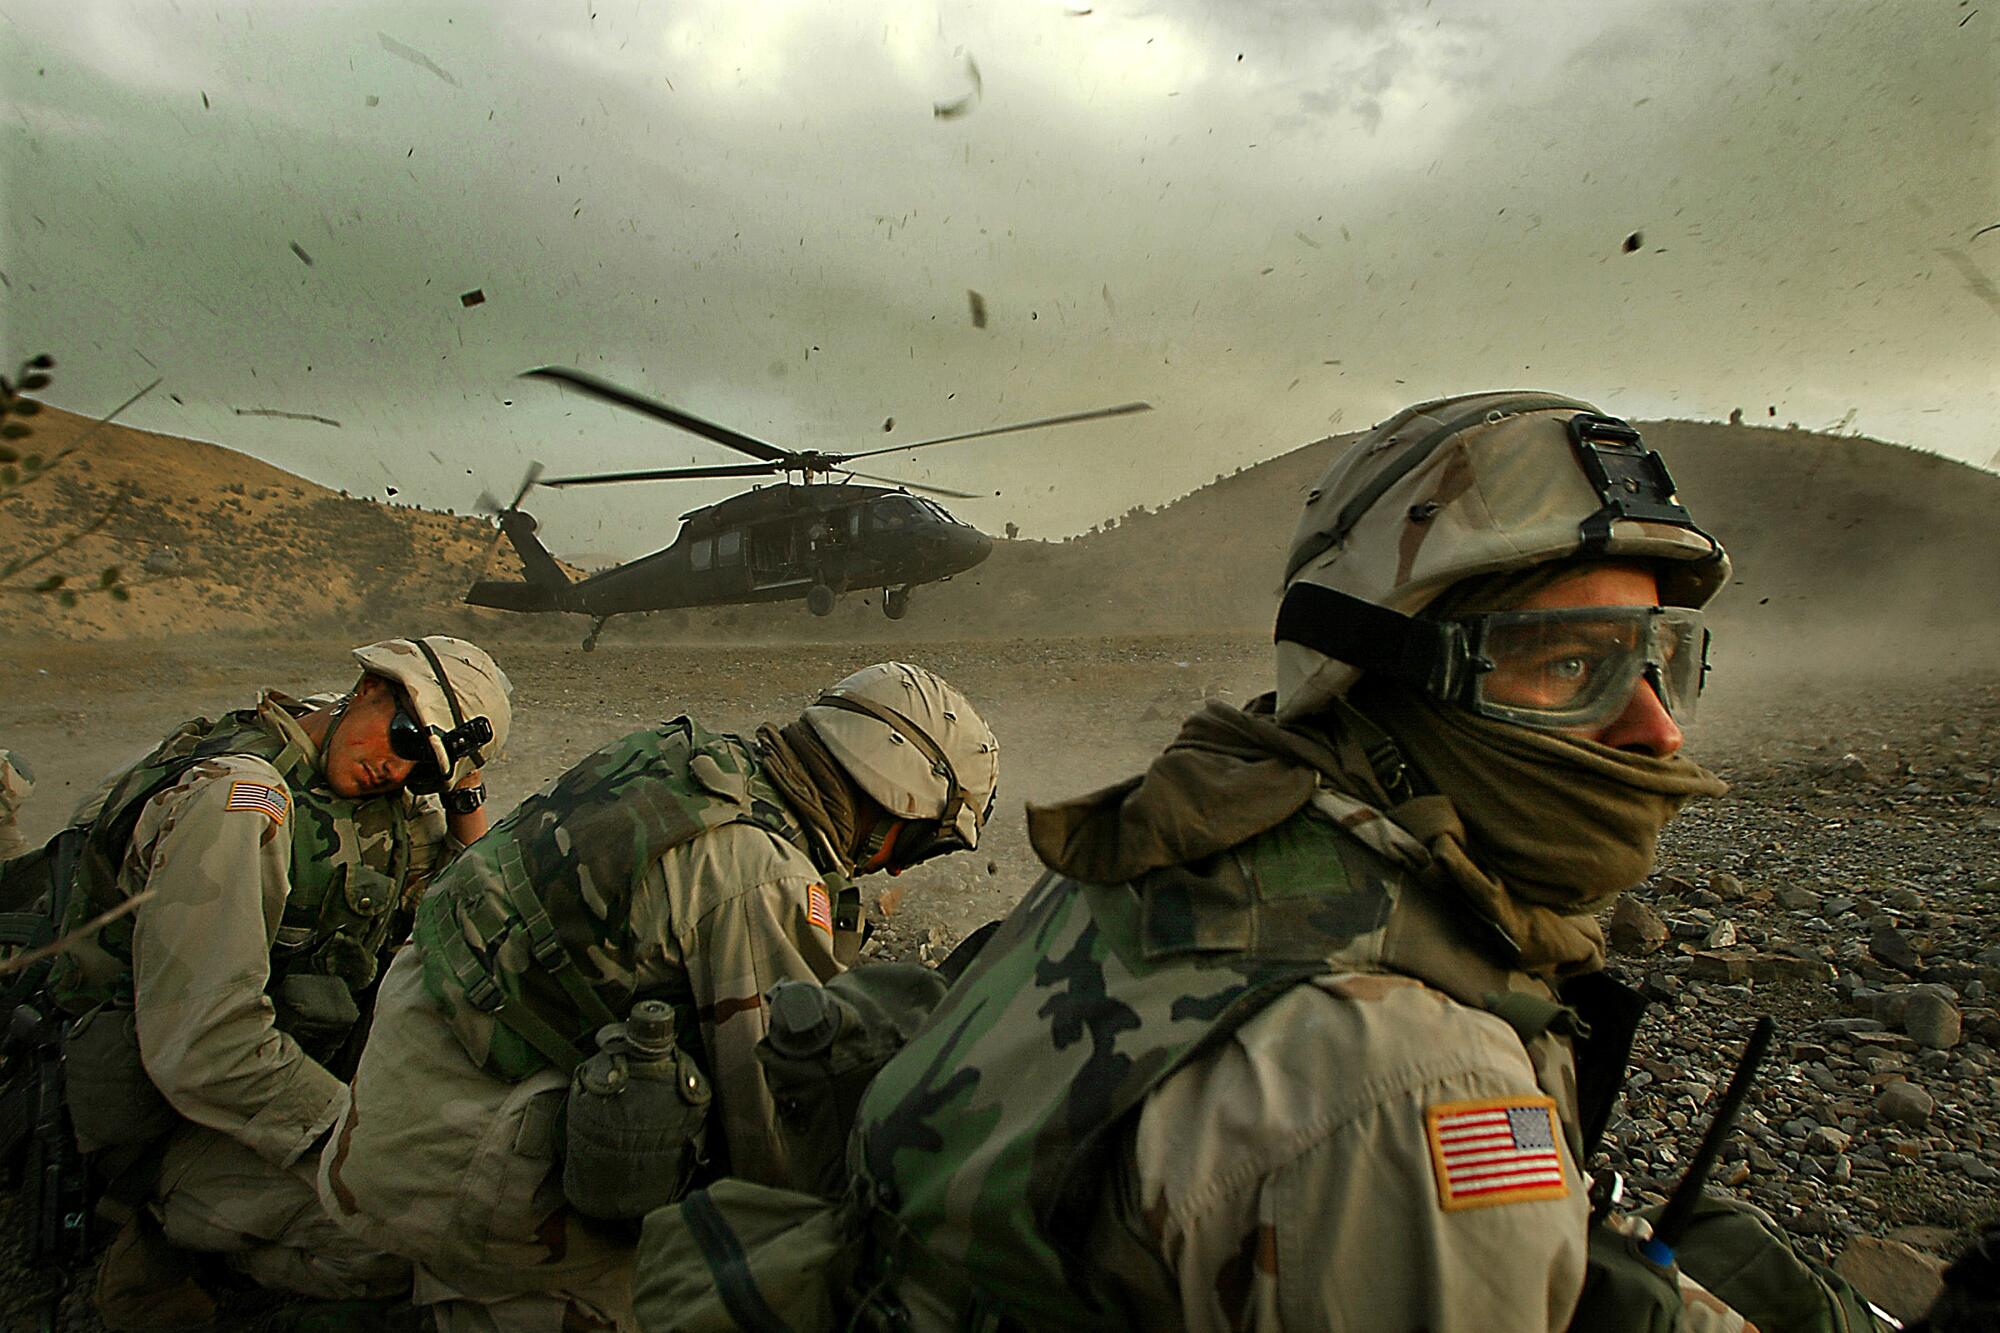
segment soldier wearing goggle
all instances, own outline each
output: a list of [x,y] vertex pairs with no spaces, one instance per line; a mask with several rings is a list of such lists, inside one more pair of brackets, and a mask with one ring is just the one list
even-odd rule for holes
[[407,1263],[349,1239],[317,1208],[317,1153],[341,1109],[380,971],[407,936],[415,903],[435,869],[485,831],[480,766],[499,757],[511,721],[508,678],[482,649],[453,637],[374,642],[352,652],[361,673],[348,693],[299,700],[268,690],[254,708],[187,722],[136,764],[111,776],[45,848],[5,863],[1,897],[46,905],[45,936],[75,936],[54,960],[18,983],[33,1013],[60,1025],[66,1116],[108,1213],[128,1217],[98,1276],[97,1309],[111,1329],[197,1326],[214,1311],[184,1251],[216,1251],[262,1284],[327,1298],[393,1297],[408,1287]]
[[[1402,411],[1348,447],[1311,494],[1290,549],[1277,628],[1277,690],[1241,709],[1211,702],[1143,776],[1057,806],[1029,807],[1029,838],[1049,869],[860,1099],[841,1196],[863,1269],[831,1303],[847,1328],[1408,1328],[1728,1333],[1746,1322],[1689,1271],[1753,1298],[1762,1328],[1874,1327],[1852,1289],[1790,1256],[1769,1220],[1712,1199],[1650,1240],[1585,1173],[1609,1114],[1643,1000],[1607,975],[1598,912],[1651,871],[1658,832],[1683,803],[1725,787],[1680,752],[1707,655],[1700,610],[1729,578],[1728,557],[1681,505],[1665,466],[1628,424],[1555,394],[1504,392],[1437,400]],[[778,1301],[793,1269],[744,1263],[769,1216],[725,1184],[650,1227],[648,1327],[696,1328],[707,1273]]]
[[757,1044],[770,1027],[773,986],[832,982],[856,959],[864,936],[859,877],[978,846],[998,785],[998,743],[969,700],[925,668],[888,661],[859,670],[822,692],[800,715],[747,736],[712,732],[688,716],[635,732],[591,753],[508,815],[436,880],[418,911],[413,941],[387,975],[348,1111],[322,1166],[322,1202],[349,1234],[416,1261],[419,1295],[441,1330],[628,1326],[636,1226],[646,1213],[723,1174],[774,1186],[790,1179],[790,1152]]

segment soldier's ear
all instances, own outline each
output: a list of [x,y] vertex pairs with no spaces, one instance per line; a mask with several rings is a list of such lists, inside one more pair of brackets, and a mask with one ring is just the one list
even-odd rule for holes
[[351,700],[358,703],[372,701],[378,696],[386,692],[393,692],[393,686],[386,678],[369,673],[364,672],[357,681],[351,692]]

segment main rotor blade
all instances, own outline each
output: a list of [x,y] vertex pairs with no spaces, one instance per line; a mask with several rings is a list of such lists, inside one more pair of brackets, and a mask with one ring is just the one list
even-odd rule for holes
[[587,395],[676,426],[729,448],[769,462],[779,462],[792,457],[791,452],[697,417],[671,406],[583,372],[560,366],[544,366],[521,373],[521,377],[538,377],[566,384]]
[[850,476],[887,484],[918,492],[960,499],[990,498],[982,493],[971,493],[853,471],[842,467],[840,471]]
[[540,485],[550,488],[627,482],[678,479],[763,476],[785,471],[782,463],[748,464],[649,470],[550,478],[543,478]]
[[1132,402],[1111,407],[1057,416],[1019,423],[838,456],[844,460],[858,459],[901,451],[1039,428],[1106,418],[1151,410],[1151,404],[1144,402]]
[[509,508],[516,510],[529,491],[537,485],[545,470],[544,465],[538,461],[531,461],[525,472],[520,486]]

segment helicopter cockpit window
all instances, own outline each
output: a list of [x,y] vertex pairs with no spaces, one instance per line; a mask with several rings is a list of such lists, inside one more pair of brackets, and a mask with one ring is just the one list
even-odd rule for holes
[[730,566],[740,564],[742,560],[742,530],[732,530],[720,534],[715,538],[716,556],[716,563],[721,566]]
[[912,527],[924,521],[925,514],[915,499],[905,496],[891,496],[877,500],[871,507],[873,526],[879,530],[894,530]]
[[940,505],[927,499],[920,499],[916,502],[937,519],[946,523],[957,524],[958,520]]
[[712,538],[701,538],[693,543],[690,549],[690,569],[695,572],[708,571],[714,564],[714,542]]

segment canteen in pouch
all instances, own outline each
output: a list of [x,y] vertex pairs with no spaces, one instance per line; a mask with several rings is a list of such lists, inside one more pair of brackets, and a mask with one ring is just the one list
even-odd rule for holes
[[632,1221],[685,1195],[706,1156],[706,1123],[712,1095],[710,1083],[691,1055],[677,1046],[673,1007],[661,1000],[636,1002],[626,1022],[606,1025],[595,1034],[598,1051],[575,1069],[567,1096],[563,1188],[568,1203],[586,1216],[607,1221]]

